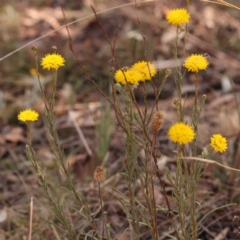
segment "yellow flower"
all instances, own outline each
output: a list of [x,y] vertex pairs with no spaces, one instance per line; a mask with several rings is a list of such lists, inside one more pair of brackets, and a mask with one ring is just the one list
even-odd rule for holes
[[139,61],[139,62],[133,65],[132,68],[133,69],[138,71],[142,73],[143,74],[143,78],[142,81],[149,80],[156,75],[156,69],[152,63],[150,62],[143,61]]
[[215,134],[211,137],[211,141],[210,146],[217,152],[218,152],[222,153],[227,150],[227,141],[225,137],[221,137],[223,136],[220,134]]
[[143,75],[139,72],[135,70],[131,69],[126,70],[126,71],[120,69],[116,71],[115,76],[115,80],[120,83],[124,85],[126,85],[126,79],[128,83],[134,85],[138,85],[139,81],[143,78]]
[[54,53],[50,54],[48,54],[43,58],[42,59],[41,64],[44,70],[45,69],[49,69],[47,70],[53,69],[57,70],[59,67],[64,66],[65,60],[61,55]]
[[184,62],[183,66],[187,68],[188,71],[194,72],[198,72],[200,70],[205,70],[209,64],[209,63],[206,57],[200,54],[193,54],[187,58]]
[[37,71],[36,72],[36,68],[31,68],[29,72],[31,75],[35,75]]
[[188,125],[181,122],[179,122],[173,125],[169,128],[168,133],[170,140],[176,143],[181,144],[186,144],[190,142],[195,138],[195,134],[194,131],[191,126]]
[[166,18],[167,18],[168,23],[174,25],[179,26],[183,24],[188,23],[190,18],[190,15],[187,10],[180,8],[182,9],[175,9],[171,11],[168,13]]
[[28,109],[27,109],[23,111],[21,111],[18,115],[18,120],[28,123],[31,123],[38,120],[39,115],[36,111]]

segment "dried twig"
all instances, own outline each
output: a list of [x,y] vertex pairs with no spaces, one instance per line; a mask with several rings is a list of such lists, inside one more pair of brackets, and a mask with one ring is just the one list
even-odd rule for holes
[[77,123],[72,111],[69,111],[69,116],[74,126],[75,127],[80,138],[89,156],[92,156],[92,151],[89,146],[88,142],[87,142],[81,129]]
[[218,162],[213,160],[207,159],[196,157],[184,157],[184,159],[194,160],[207,163],[214,164],[215,164],[229,170],[240,172],[240,169],[233,168],[222,164]]
[[[29,42],[9,53],[0,58],[0,62],[1,61],[7,58],[17,52],[18,52],[26,47],[31,45],[41,39],[43,39],[48,36],[55,32],[56,32],[66,27],[81,21],[91,17],[95,16],[95,14],[91,14],[84,17],[78,19],[69,23],[65,24],[60,27],[45,34]],[[116,9],[123,8],[129,6],[135,5],[135,3],[127,3],[129,4],[125,4],[118,6],[106,9],[102,11],[97,12],[96,14],[99,15],[103,13],[105,13]],[[155,2],[157,0],[147,0],[141,3],[137,3],[139,4],[143,4],[151,2]]]
[[30,206],[30,212],[29,227],[29,233],[28,240],[31,240],[32,238],[32,227],[33,213],[33,197],[31,197]]
[[200,1],[206,2],[213,3],[221,5],[226,6],[237,9],[238,10],[240,10],[240,7],[238,7],[225,1],[221,0],[202,0]]

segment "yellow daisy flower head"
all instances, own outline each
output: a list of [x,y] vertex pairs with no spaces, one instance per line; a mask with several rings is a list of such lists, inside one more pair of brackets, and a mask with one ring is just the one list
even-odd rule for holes
[[174,25],[179,26],[183,24],[188,23],[190,18],[190,15],[186,9],[180,8],[182,9],[176,9],[172,10],[167,14],[166,18],[169,24],[170,24]]
[[215,134],[211,137],[211,141],[210,146],[217,152],[223,153],[223,152],[227,150],[227,139],[220,134]]
[[128,83],[134,85],[138,85],[139,81],[143,78],[143,75],[139,72],[133,69],[129,69],[124,71],[125,70],[120,69],[116,71],[115,76],[115,80],[119,83],[126,85],[126,79]]
[[65,60],[60,54],[53,53],[51,54],[47,54],[43,59],[42,57],[41,66],[44,68],[42,69],[46,69],[48,70],[53,69],[57,70],[59,67],[64,66]]
[[131,68],[137,71],[138,71],[143,74],[143,78],[142,81],[148,80],[152,80],[150,79],[155,76],[157,71],[156,70],[155,66],[150,62],[143,61],[139,61],[139,62],[134,64]]
[[200,54],[192,54],[185,60],[183,66],[187,68],[188,71],[193,72],[198,72],[200,70],[205,70],[209,64],[209,63],[206,57]]
[[37,73],[36,68],[31,68],[29,71],[29,72],[31,75],[35,75]]
[[18,120],[22,121],[26,123],[31,123],[38,120],[39,115],[40,114],[35,111],[30,109],[27,109],[22,111],[18,114]]
[[195,133],[191,126],[188,125],[181,122],[179,122],[173,125],[169,128],[168,133],[170,140],[176,143],[181,144],[186,144],[192,141],[195,137]]

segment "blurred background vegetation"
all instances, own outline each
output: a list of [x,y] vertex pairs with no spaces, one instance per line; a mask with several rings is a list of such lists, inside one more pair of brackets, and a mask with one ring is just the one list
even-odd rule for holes
[[[35,59],[30,45],[1,61],[0,62],[0,200],[0,239],[26,239],[28,231],[28,211],[30,196],[38,197],[36,204],[35,225],[35,239],[51,239],[46,236],[54,236],[54,229],[46,224],[45,219],[50,218],[47,203],[42,194],[25,154],[26,136],[25,126],[17,121],[17,115],[20,110],[32,107],[42,114],[43,108],[35,72]],[[36,41],[39,60],[51,51],[51,46],[56,46],[59,52],[66,60],[66,66],[59,71],[56,106],[57,124],[62,144],[75,176],[83,191],[87,191],[90,197],[94,196],[94,191],[90,181],[94,167],[105,161],[108,171],[108,176],[115,176],[122,167],[121,161],[124,156],[124,141],[119,133],[111,110],[99,93],[85,77],[68,49],[68,35],[64,28]],[[193,0],[190,6],[191,20],[186,48],[187,54],[196,53],[207,53],[210,57],[210,67],[199,76],[200,80],[199,93],[207,95],[206,107],[200,123],[200,133],[199,150],[206,145],[211,134],[219,132],[229,139],[229,150],[226,154],[211,156],[224,164],[239,168],[240,153],[238,153],[240,72],[240,15],[238,10]],[[145,57],[154,62],[159,71],[157,82],[159,84],[166,68],[173,68],[177,65],[173,58],[172,51],[175,32],[165,21],[166,14],[170,9],[187,6],[184,0],[159,0],[155,2],[138,1],[137,15],[134,5],[114,9],[98,16],[111,39],[116,45],[116,54],[122,67],[129,66]],[[68,22],[92,15],[70,26],[70,32],[76,53],[86,68],[90,76],[96,81],[106,94],[112,94],[109,85],[115,69],[110,48],[98,23],[92,14],[91,5],[97,12],[134,2],[133,0],[98,0],[68,1],[64,0],[63,5]],[[63,25],[64,21],[58,1],[32,0],[10,1],[0,0],[0,58],[29,42]],[[240,189],[238,183],[239,175],[207,165],[199,195],[202,196],[210,191],[214,192],[211,201],[218,206],[225,203],[239,200]],[[162,168],[171,164],[174,171],[174,164],[171,160],[174,147],[168,140],[166,134],[169,125],[177,119],[173,103],[176,94],[173,79],[169,79],[159,100],[160,106],[164,113],[166,121],[158,139],[166,160]],[[47,175],[52,176],[53,181],[64,180],[56,167],[43,122],[39,121],[33,128],[33,139],[39,159],[43,164]],[[216,213],[207,219],[206,225],[223,215],[222,219],[209,226],[210,231],[217,233],[222,229],[229,228],[225,239],[234,239],[238,223],[230,222],[233,215],[239,215],[239,209],[235,208]],[[190,109],[194,96],[194,74],[187,73],[183,85],[183,93],[189,97],[186,103],[186,114],[191,113]],[[74,112],[77,123],[82,129],[87,142],[94,154],[90,157],[81,143],[74,127],[68,116],[70,110]],[[49,93],[51,88],[47,71],[41,71],[42,81],[46,92]],[[139,103],[144,103],[140,91],[136,90],[136,96]],[[154,101],[152,90],[147,88],[149,101]],[[210,234],[206,229],[202,239],[212,239]],[[125,219],[117,211],[112,214],[120,219]],[[1,220],[6,211],[8,217]],[[230,2],[237,5],[239,1],[235,0]],[[119,178],[113,184],[118,185]],[[184,44],[181,38],[180,46]],[[144,43],[142,34],[146,38]]]

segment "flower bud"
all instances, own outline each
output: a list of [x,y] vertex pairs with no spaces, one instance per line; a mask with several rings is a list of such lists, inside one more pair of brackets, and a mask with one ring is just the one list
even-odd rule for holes
[[155,113],[152,119],[152,121],[151,128],[154,133],[156,133],[161,128],[163,121],[163,115],[161,111],[159,111]]
[[102,167],[98,166],[95,170],[94,175],[94,180],[98,181],[99,182],[103,180],[104,176],[104,172]]

